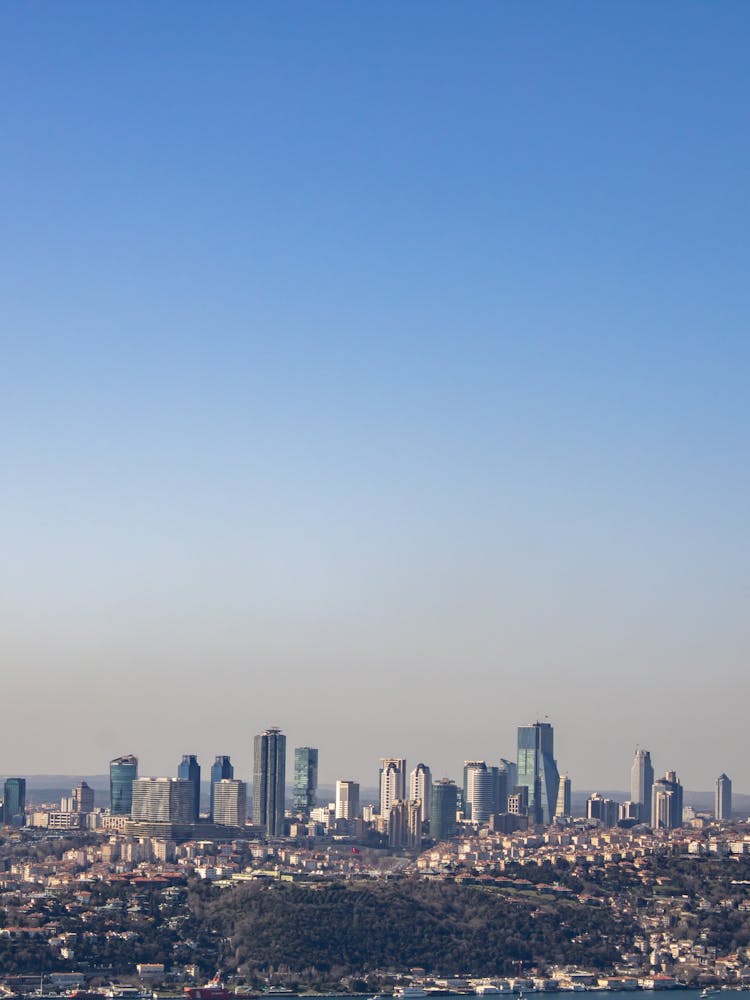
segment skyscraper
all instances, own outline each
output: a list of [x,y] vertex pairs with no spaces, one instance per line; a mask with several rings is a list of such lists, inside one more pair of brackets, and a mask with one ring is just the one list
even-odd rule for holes
[[214,815],[213,822],[219,825],[244,827],[247,819],[247,787],[245,782],[231,778],[222,778],[214,783]]
[[210,793],[209,816],[211,822],[215,822],[215,786],[217,782],[224,780],[230,780],[234,778],[234,769],[231,763],[230,757],[226,755],[217,755],[210,771]]
[[392,805],[395,801],[406,800],[406,760],[402,758],[383,758],[380,774],[380,814],[387,819]]
[[256,736],[254,742],[253,821],[253,825],[264,826],[268,837],[282,836],[284,830],[286,738],[278,728],[273,727]]
[[555,813],[555,817],[570,817],[572,812],[571,803],[571,781],[567,774],[560,781],[556,808]]
[[125,755],[110,761],[110,810],[113,815],[130,815],[132,807],[132,789],[133,781],[138,777],[138,759],[132,755]]
[[518,741],[517,784],[528,788],[529,802],[529,814],[537,824],[548,824],[552,822],[556,810],[559,784],[559,775],[553,749],[553,729],[550,723],[538,722],[518,728]]
[[194,821],[194,785],[189,779],[162,777],[135,778],[132,784],[132,819],[138,822],[161,822],[191,825]]
[[354,820],[359,815],[359,805],[360,787],[357,782],[350,780],[337,780],[336,785],[335,814],[335,818],[350,821]]
[[722,773],[716,781],[715,808],[715,818],[720,821],[730,819],[732,811],[732,782],[725,773]]
[[431,793],[432,781],[430,768],[423,763],[419,763],[415,769],[411,771],[409,779],[409,800],[420,801],[420,819],[422,823],[429,822],[430,815]]
[[464,817],[476,822],[487,822],[492,814],[497,811],[496,794],[496,778],[492,771],[487,766],[486,761],[466,761],[464,768]]
[[437,841],[454,837],[457,830],[456,817],[458,790],[454,782],[448,779],[443,779],[432,783],[432,794],[430,814],[430,836]]
[[2,815],[3,823],[7,825],[24,826],[25,820],[26,778],[13,777],[5,779],[4,786],[4,794]]
[[91,813],[94,808],[95,794],[94,789],[90,787],[86,781],[82,780],[76,787],[72,789],[73,810],[72,811],[83,814]]
[[665,828],[675,828],[682,825],[683,798],[683,789],[674,771],[667,771],[664,777],[653,783],[652,792],[651,815],[651,823],[654,829]]
[[598,820],[603,827],[612,827],[616,826],[619,818],[619,803],[614,800],[602,796],[598,793],[593,793],[587,800],[587,818]]
[[200,808],[200,781],[201,769],[195,754],[182,755],[182,760],[178,767],[177,777],[182,780],[190,782],[193,788],[193,795],[194,799],[193,808],[193,822],[197,822],[199,818]]
[[639,805],[639,821],[651,826],[652,816],[652,792],[654,776],[654,770],[652,765],[649,750],[636,749],[631,770],[631,790],[630,801]]
[[294,749],[294,774],[293,801],[294,809],[306,814],[316,805],[316,796],[318,780],[318,749],[309,747],[299,747]]

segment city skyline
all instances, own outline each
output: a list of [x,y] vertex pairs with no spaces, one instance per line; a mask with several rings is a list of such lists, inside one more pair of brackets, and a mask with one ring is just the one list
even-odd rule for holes
[[[738,792],[750,789],[747,748],[750,378],[748,320],[750,124],[749,4],[738,1],[571,5],[414,3],[205,5],[192,0],[174,4],[41,2],[4,9],[0,81],[10,100],[2,129],[0,443],[2,477],[0,642],[6,715],[0,735],[0,768],[9,773],[85,773],[120,753],[137,752],[143,772],[173,776],[181,752],[196,753],[205,770],[221,751],[248,777],[252,736],[276,720],[296,745],[320,748],[320,780],[374,782],[373,762],[390,752],[460,781],[461,761],[515,756],[517,725],[549,715],[556,727],[555,758],[576,787],[626,786],[634,745],[649,747],[657,775],[674,768],[686,787],[709,789],[725,769]],[[60,738],[65,721],[87,719]]]

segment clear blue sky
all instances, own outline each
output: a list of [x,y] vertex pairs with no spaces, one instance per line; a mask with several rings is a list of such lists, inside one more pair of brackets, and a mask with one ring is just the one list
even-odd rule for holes
[[515,727],[543,714],[555,724],[558,762],[578,787],[624,787],[634,744],[650,747],[657,771],[674,767],[689,788],[709,787],[723,769],[750,793],[747,747],[750,474],[748,470],[750,94],[750,8],[746,2],[92,3],[6,4],[0,13],[0,333],[1,639],[4,681],[0,771],[100,771],[115,754],[137,752],[144,773],[172,772],[182,752],[231,753],[248,777],[252,733],[276,723],[294,744],[321,746],[321,777],[375,779],[378,755],[407,754],[455,777],[464,758],[514,756]]

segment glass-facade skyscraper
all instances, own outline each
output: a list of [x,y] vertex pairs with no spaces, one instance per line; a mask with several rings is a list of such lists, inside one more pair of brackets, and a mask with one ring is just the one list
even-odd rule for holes
[[282,836],[284,828],[285,787],[286,738],[278,728],[271,728],[256,736],[254,742],[253,822],[257,826],[264,826],[267,836]]
[[671,829],[682,826],[683,796],[682,786],[674,771],[667,771],[664,776],[653,783],[651,811],[651,823],[654,829],[666,828]]
[[177,779],[191,782],[193,789],[193,822],[197,822],[199,818],[200,806],[200,781],[201,769],[196,755],[191,754],[187,754],[183,756],[178,768]]
[[217,755],[211,768],[210,777],[210,796],[209,815],[211,823],[215,821],[215,786],[220,780],[234,779],[234,769],[229,756],[223,755]]
[[309,747],[299,747],[294,749],[294,773],[293,800],[294,808],[304,813],[308,813],[316,804],[316,796],[318,780],[318,749]]
[[25,826],[26,782],[25,778],[14,777],[6,779],[4,783],[4,796],[2,814],[3,821],[6,825]]
[[518,728],[517,786],[528,788],[529,814],[537,824],[550,824],[555,816],[559,786],[559,774],[553,751],[553,729],[550,723],[538,722]]
[[437,841],[456,836],[457,831],[456,814],[458,798],[458,789],[454,782],[448,779],[443,779],[432,783],[432,792],[430,812],[430,836]]
[[715,812],[715,817],[718,821],[731,819],[732,805],[732,782],[726,774],[722,773],[716,781]]
[[652,819],[652,791],[654,779],[654,770],[652,765],[649,750],[636,749],[631,770],[631,790],[630,801],[637,804],[639,808],[638,821],[651,826]]
[[132,788],[133,782],[138,776],[138,759],[132,755],[127,755],[115,759],[110,762],[110,810],[113,815],[130,815],[132,808]]

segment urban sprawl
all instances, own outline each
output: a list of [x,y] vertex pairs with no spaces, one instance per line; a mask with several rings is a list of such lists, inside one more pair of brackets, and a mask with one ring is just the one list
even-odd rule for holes
[[[622,803],[593,792],[581,817],[572,812],[570,778],[559,775],[549,722],[519,727],[516,761],[466,760],[461,781],[434,778],[424,762],[410,769],[400,756],[381,759],[377,801],[362,801],[357,781],[338,779],[333,803],[318,801],[318,749],[294,748],[292,802],[286,795],[286,735],[274,727],[255,737],[252,799],[227,756],[217,756],[211,768],[207,810],[202,810],[200,765],[195,755],[184,755],[174,777],[141,777],[136,756],[121,756],[109,762],[109,807],[97,806],[94,789],[82,780],[61,802],[28,804],[24,777],[5,779],[0,845],[0,992],[9,995],[33,992],[60,993],[74,988],[123,996],[169,988],[224,1000],[224,984],[195,985],[222,965],[238,990],[335,989],[344,992],[382,990],[414,996],[444,992],[511,993],[556,990],[666,988],[686,985],[750,987],[750,821],[732,816],[732,785],[725,773],[717,779],[712,813],[683,806],[683,786],[673,770],[656,779],[648,750],[635,750],[629,799]],[[557,919],[564,955],[584,956],[576,962],[549,961],[520,942],[506,949],[495,945],[496,968],[454,968],[386,965],[308,962],[304,970],[254,957],[239,931],[220,933],[228,893],[248,907],[280,905],[295,891],[298,910],[313,891],[339,884],[353,890],[366,884],[386,894],[417,883],[433,885],[418,891],[485,891],[494,906],[515,906],[539,926],[557,912],[586,920],[587,930],[565,936],[566,919]]]

